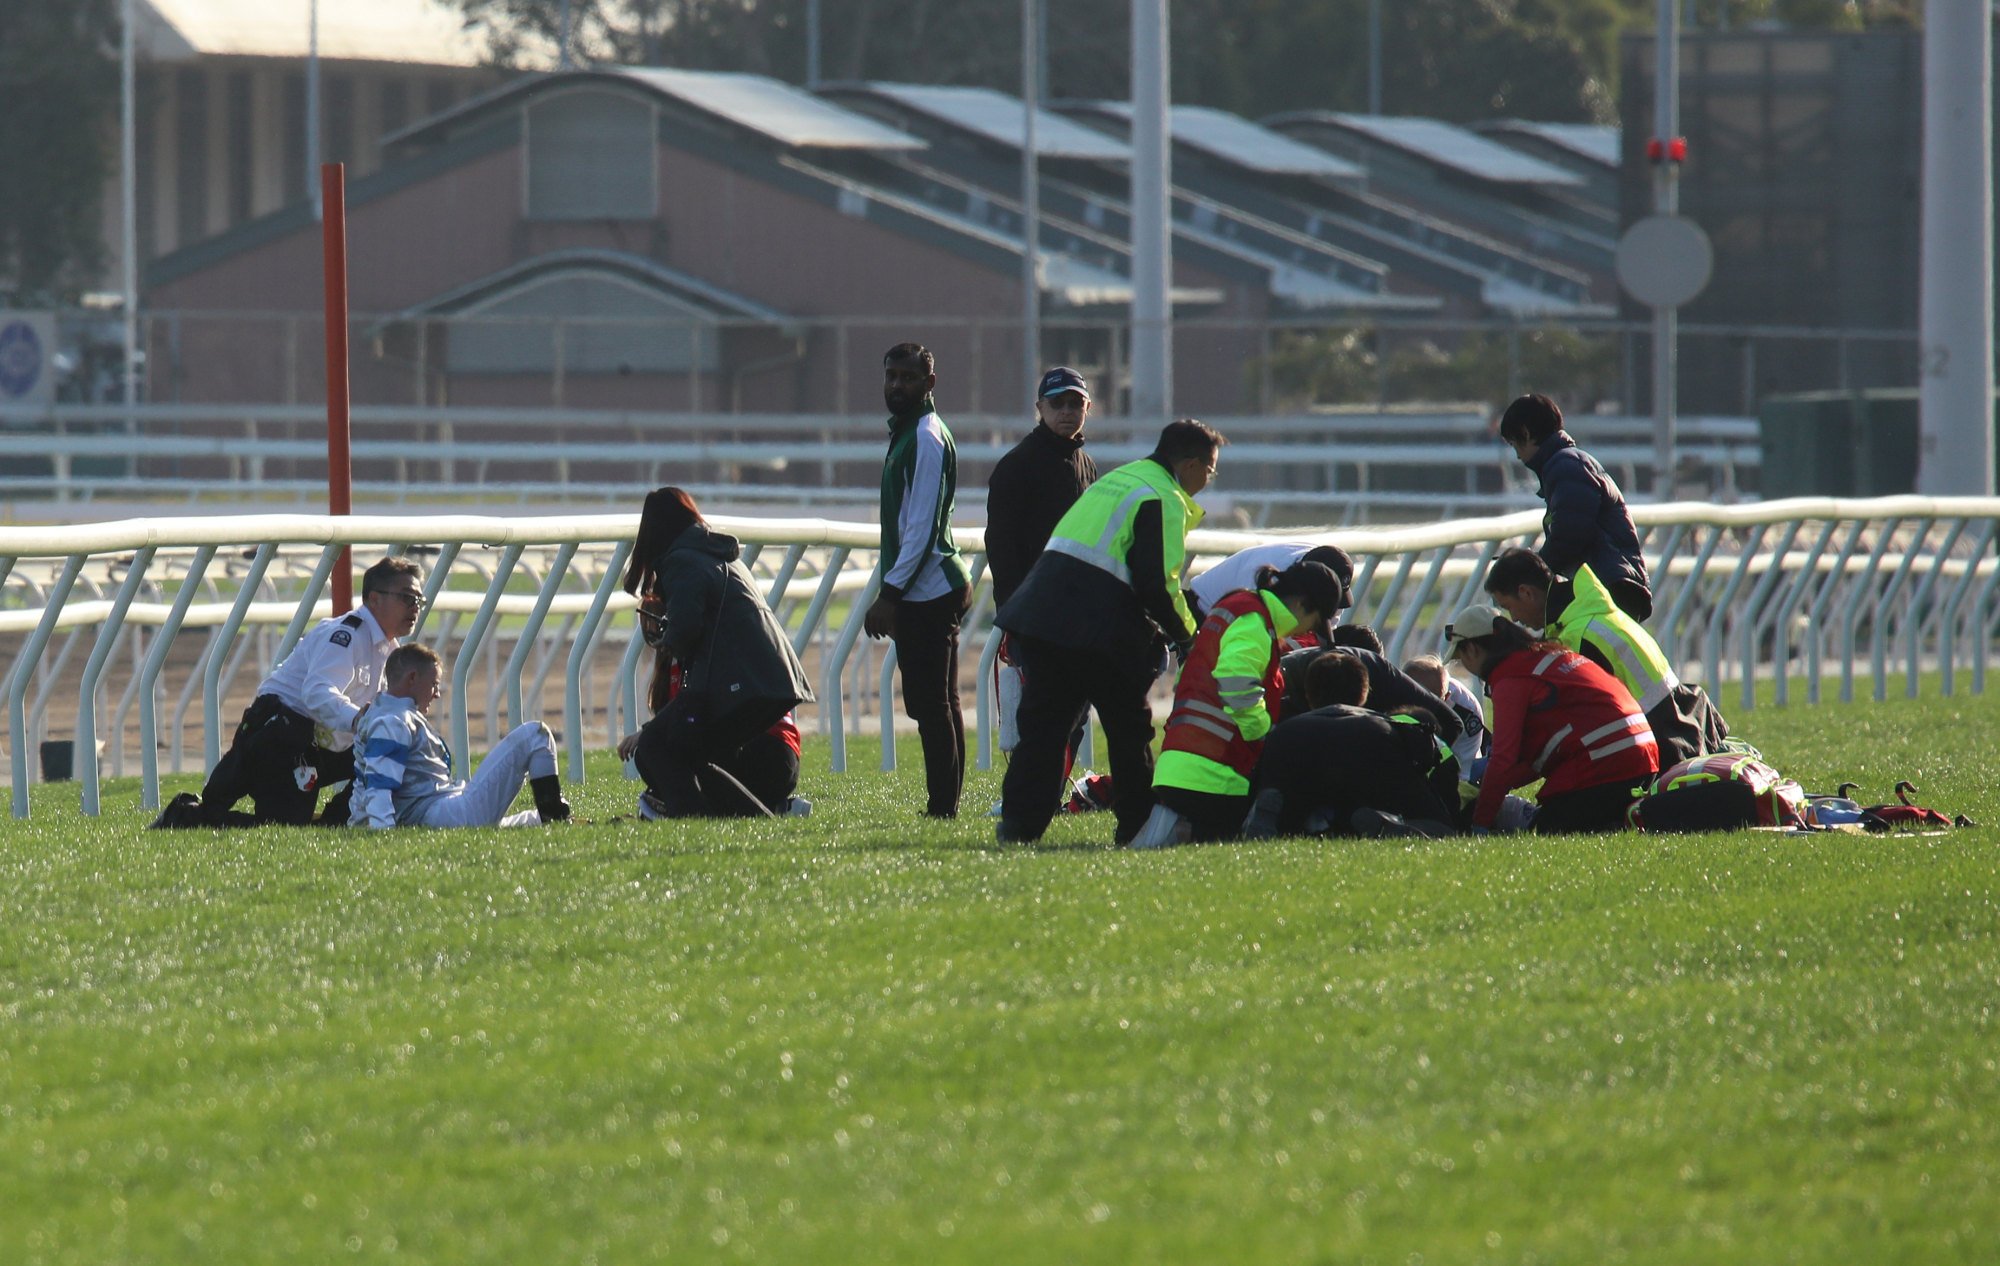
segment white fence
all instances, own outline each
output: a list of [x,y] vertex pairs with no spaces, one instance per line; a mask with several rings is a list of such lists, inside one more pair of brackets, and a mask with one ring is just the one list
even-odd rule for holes
[[[634,503],[654,486],[671,481],[719,503],[830,508],[872,504],[876,489],[856,469],[879,465],[885,436],[881,418],[830,414],[703,414],[507,408],[374,406],[354,410],[352,451],[357,501],[381,506],[467,506],[474,500]],[[0,409],[0,466],[0,493],[71,502],[224,498],[285,510],[325,504],[324,409],[273,405],[60,405],[41,409]],[[1209,418],[1231,441],[1215,498],[1259,523],[1334,509],[1339,523],[1365,522],[1399,510],[1430,518],[1532,507],[1534,480],[1489,430],[1490,418],[1468,405],[1427,409]],[[1697,481],[1701,495],[1733,501],[1758,487],[1761,456],[1758,422],[1748,417],[1686,417],[1678,430],[1683,477]],[[1571,423],[1576,434],[1638,500],[1655,497],[1651,420],[1586,414]],[[960,464],[982,469],[1001,459],[1029,423],[1024,415],[951,415]],[[1096,417],[1090,447],[1103,469],[1145,455],[1156,435],[1135,432],[1128,418]]]
[[[182,769],[182,736],[195,696],[201,697],[204,768],[218,757],[232,685],[240,698],[328,607],[323,591],[342,546],[353,545],[358,566],[381,552],[409,552],[425,563],[431,607],[416,636],[438,648],[450,667],[446,725],[463,769],[477,713],[489,745],[500,725],[541,715],[540,699],[560,664],[567,777],[580,782],[586,748],[609,745],[641,721],[639,648],[619,585],[637,516],[530,518],[269,515],[123,522],[55,528],[0,528],[0,636],[15,646],[6,684],[14,816],[29,815],[30,753],[65,699],[75,699],[75,754],[84,812],[98,812],[98,735],[105,732],[111,774],[122,774],[133,708],[146,805],[157,805],[160,756]],[[1755,683],[1768,680],[1782,706],[1800,675],[1813,702],[1829,677],[1849,699],[1862,676],[1883,699],[1894,668],[1912,696],[1931,672],[1949,696],[1967,671],[1973,692],[1982,692],[1993,642],[2000,500],[1902,498],[1867,501],[1804,499],[1731,508],[1685,503],[1637,509],[1657,592],[1652,628],[1672,658],[1730,708],[1752,707]],[[821,701],[814,720],[831,741],[837,771],[871,701],[884,735],[884,765],[893,766],[892,649],[860,639],[861,616],[876,587],[876,526],[811,519],[717,519],[715,525],[736,535],[813,673]],[[1439,648],[1444,622],[1476,593],[1489,561],[1508,543],[1533,543],[1540,517],[1532,511],[1493,519],[1312,534],[1347,548],[1358,560],[1352,622],[1376,625],[1394,658]],[[990,763],[991,602],[982,584],[962,644],[981,647],[976,704],[979,764]],[[1199,531],[1190,542],[1198,566],[1273,535]],[[960,528],[960,540],[981,566],[979,529]]]

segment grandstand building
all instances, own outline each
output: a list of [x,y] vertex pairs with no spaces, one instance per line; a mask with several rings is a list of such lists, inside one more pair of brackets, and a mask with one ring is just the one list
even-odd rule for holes
[[[142,263],[214,236],[307,197],[309,0],[134,0],[134,43],[137,56],[137,236]],[[318,6],[322,160],[348,163],[351,174],[365,175],[381,165],[381,136],[446,109],[502,77],[484,63],[483,50],[464,30],[461,13],[438,0],[331,0]],[[121,207],[114,191],[106,199],[107,278],[119,276]]]
[[[615,68],[518,77],[378,136],[379,167],[357,162],[348,189],[356,402],[492,404],[709,411],[877,411],[877,346],[922,337],[944,358],[943,405],[954,412],[1017,412],[1024,215],[1018,197],[1023,121],[1019,100],[989,90],[875,83],[831,85],[818,96],[758,75]],[[1178,108],[1173,116],[1177,407],[1220,415],[1256,409],[1255,363],[1278,328],[1434,317],[1531,322],[1609,312],[1612,220],[1588,144],[1571,146],[1569,165],[1528,152],[1546,136],[1475,133],[1426,121],[1317,116],[1274,121],[1278,130],[1210,110]],[[145,308],[174,315],[173,344],[150,349],[173,364],[173,397],[186,401],[309,401],[321,392],[311,319],[319,304],[320,233],[302,196],[187,242],[146,269]],[[1129,160],[1123,104],[1076,102],[1037,117],[1043,199],[1036,254],[1044,325],[1042,357],[1079,364],[1116,399],[1130,295]],[[1374,130],[1390,140],[1341,148]]]

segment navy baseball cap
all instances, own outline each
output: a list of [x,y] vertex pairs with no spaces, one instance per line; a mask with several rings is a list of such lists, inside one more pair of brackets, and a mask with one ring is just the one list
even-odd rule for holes
[[1079,372],[1065,365],[1048,370],[1042,378],[1037,393],[1039,398],[1047,398],[1070,392],[1077,392],[1088,402],[1091,398],[1087,382]]

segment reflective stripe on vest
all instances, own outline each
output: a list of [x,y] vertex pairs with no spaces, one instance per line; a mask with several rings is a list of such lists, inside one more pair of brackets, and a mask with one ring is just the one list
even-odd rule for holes
[[1680,683],[1669,662],[1652,637],[1618,607],[1588,565],[1579,567],[1572,581],[1575,596],[1554,630],[1571,649],[1581,651],[1583,642],[1591,642],[1603,652],[1613,672],[1634,696],[1642,712],[1652,712]]
[[1132,541],[1132,523],[1139,507],[1148,501],[1159,501],[1162,511],[1162,558],[1170,589],[1178,592],[1179,580],[1185,567],[1185,535],[1202,518],[1202,513],[1163,467],[1149,458],[1118,467],[1095,482],[1062,516],[1045,547],[1048,551],[1072,557],[1109,573],[1129,586],[1133,583],[1127,558]]
[[1634,714],[1623,717],[1582,737],[1581,741],[1592,760],[1599,760],[1623,750],[1637,746],[1654,746],[1655,740],[1643,715]]

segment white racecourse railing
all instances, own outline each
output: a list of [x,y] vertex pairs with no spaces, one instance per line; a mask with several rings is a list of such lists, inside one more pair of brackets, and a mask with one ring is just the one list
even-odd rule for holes
[[[431,606],[415,636],[437,648],[451,669],[445,721],[461,773],[467,764],[476,712],[490,746],[500,727],[539,716],[542,691],[560,662],[567,777],[582,781],[584,751],[640,724],[641,651],[619,586],[637,516],[626,514],[532,518],[272,515],[142,520],[52,528],[0,528],[0,635],[15,651],[6,678],[13,814],[29,814],[31,746],[46,733],[53,705],[75,698],[75,758],[84,812],[98,812],[100,724],[107,721],[112,775],[123,773],[128,718],[135,703],[145,805],[159,804],[160,710],[179,675],[166,728],[172,769],[179,771],[186,713],[199,693],[206,768],[234,717],[224,703],[233,683],[253,683],[295,644],[313,618],[330,614],[325,587],[341,546],[353,546],[356,571],[384,552],[410,553],[425,565]],[[1673,660],[1731,710],[1751,707],[1755,682],[1769,679],[1781,706],[1802,672],[1807,700],[1818,701],[1824,676],[1837,675],[1842,699],[1852,699],[1859,675],[1884,699],[1893,667],[1913,697],[1930,671],[1948,696],[1968,670],[1972,692],[1982,692],[1994,635],[2000,500],[1899,497],[1868,501],[1801,499],[1730,508],[1687,503],[1636,509],[1656,583],[1655,633]],[[877,702],[885,768],[894,768],[893,648],[861,639],[861,616],[876,589],[876,525],[807,519],[717,519],[718,528],[736,534],[816,681],[818,728],[830,737],[837,772],[871,695]],[[1443,623],[1474,594],[1491,559],[1509,543],[1534,543],[1541,517],[1532,511],[1489,519],[1291,536],[1340,544],[1357,558],[1355,622],[1377,626],[1395,657],[1440,649]],[[991,589],[981,584],[961,644],[981,647],[977,675],[978,763],[990,765]],[[1190,539],[1195,569],[1273,534],[1201,531]],[[983,568],[981,531],[961,527],[959,539]],[[90,650],[79,673],[68,668],[86,639]]]
[[[353,410],[356,499],[377,508],[506,503],[552,498],[630,504],[661,482],[675,482],[718,504],[798,506],[800,514],[835,513],[872,502],[875,492],[841,473],[881,461],[883,429],[880,417],[831,414],[701,414],[481,407],[363,406]],[[46,497],[63,504],[122,499],[225,499],[273,510],[324,504],[325,411],[299,405],[61,405],[34,409],[0,406],[0,459],[33,464],[36,470],[0,475],[0,496]],[[1216,505],[1240,508],[1256,523],[1332,509],[1322,523],[1505,512],[1533,504],[1533,479],[1491,432],[1486,411],[1442,405],[1434,410],[1208,417],[1231,441]],[[1757,482],[1761,461],[1758,422],[1748,417],[1687,416],[1680,420],[1678,452],[1720,499],[1733,501]],[[1584,414],[1571,422],[1574,432],[1638,500],[1653,498],[1651,420]],[[961,466],[990,466],[1011,449],[1028,422],[1022,415],[949,414]],[[1155,435],[1127,418],[1093,417],[1091,450],[1102,469],[1146,454]]]

